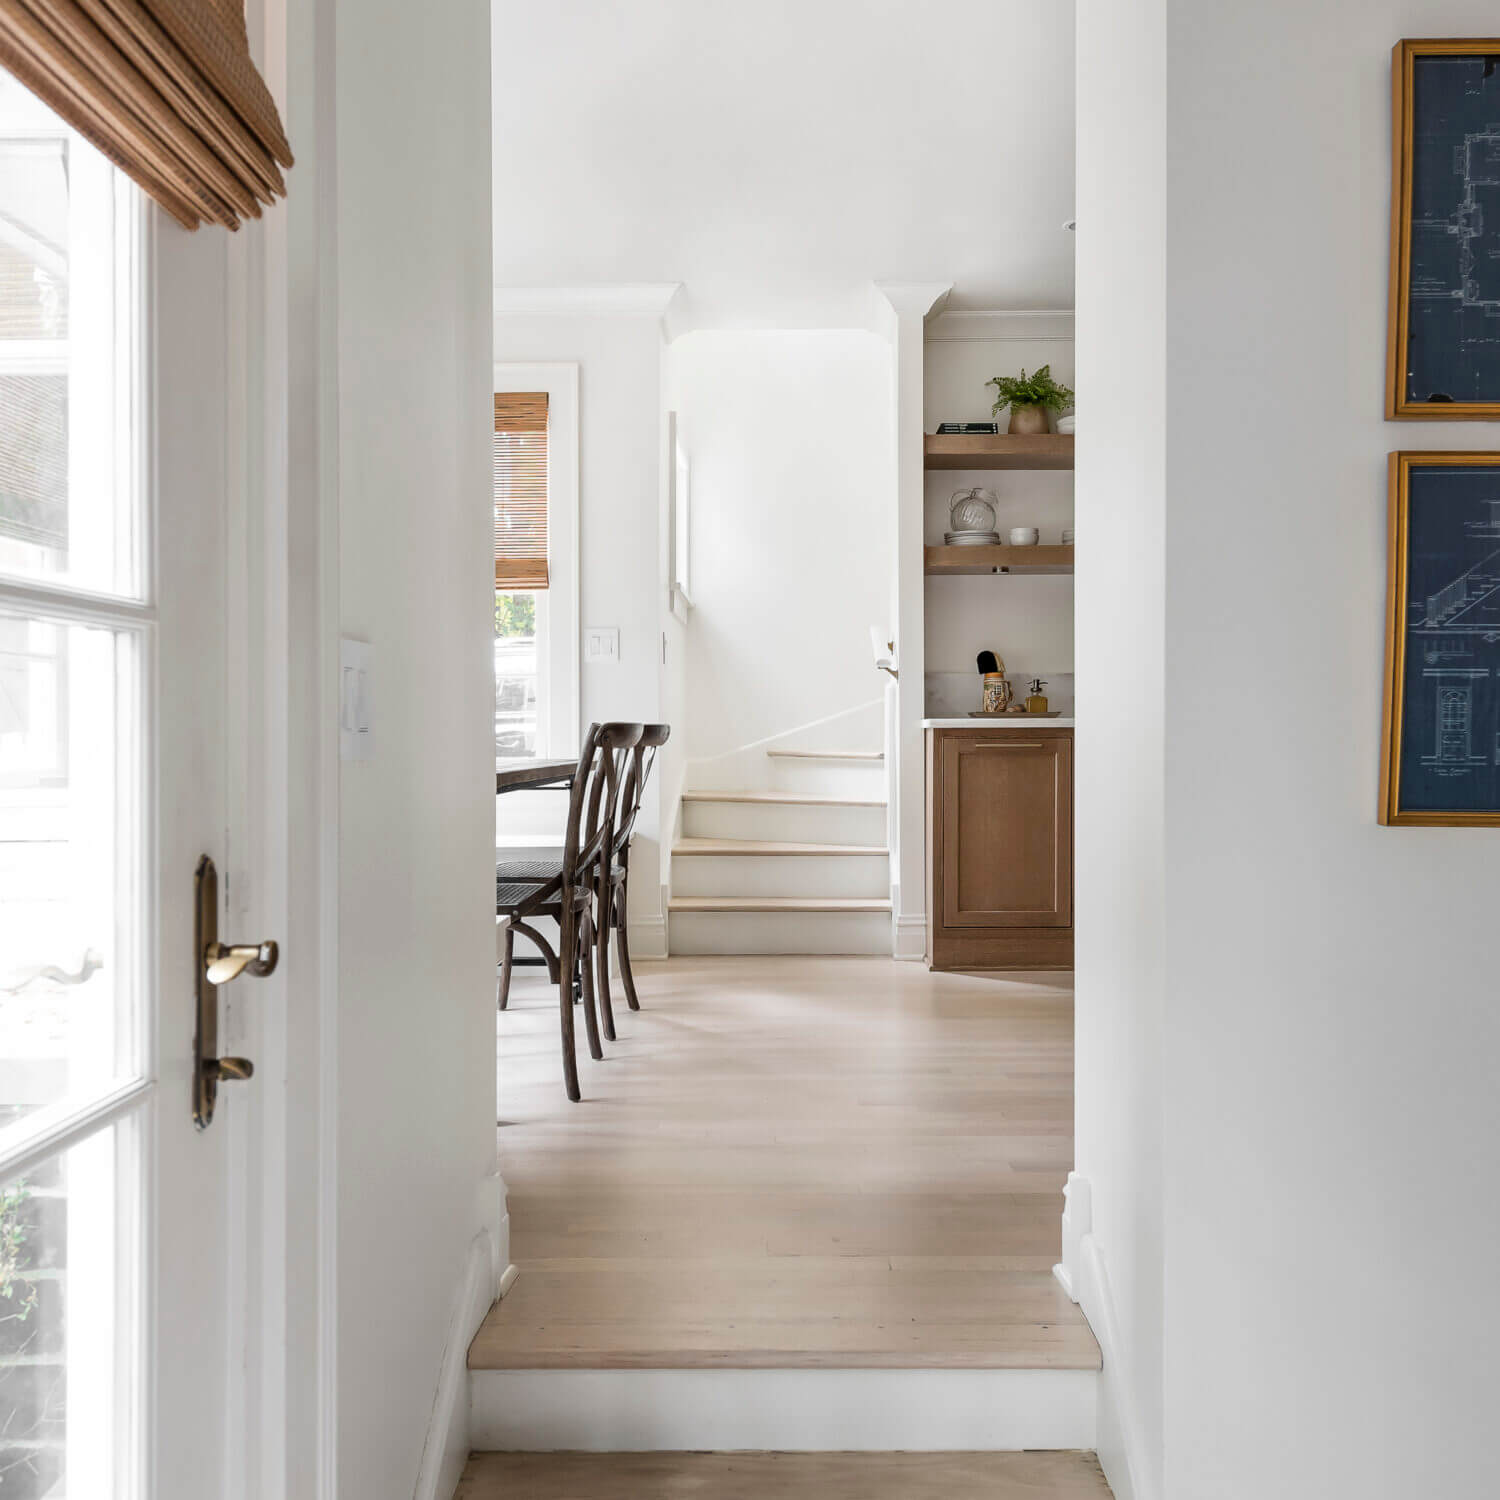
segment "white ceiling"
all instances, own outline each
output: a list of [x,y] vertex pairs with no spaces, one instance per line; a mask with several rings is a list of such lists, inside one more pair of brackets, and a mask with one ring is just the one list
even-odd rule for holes
[[859,325],[867,319],[870,280],[952,281],[949,308],[1059,308],[1073,304],[1073,236],[1061,227],[1073,212],[1073,6],[1053,0],[1017,5],[971,0],[494,0],[495,281],[500,287],[682,282],[691,324],[702,327]]

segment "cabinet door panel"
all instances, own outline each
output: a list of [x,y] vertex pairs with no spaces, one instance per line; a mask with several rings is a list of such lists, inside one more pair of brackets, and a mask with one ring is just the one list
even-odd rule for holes
[[1071,741],[1065,736],[1033,738],[1018,731],[1004,735],[944,736],[941,747],[943,839],[942,844],[942,919],[944,927],[1068,927],[1071,923]]

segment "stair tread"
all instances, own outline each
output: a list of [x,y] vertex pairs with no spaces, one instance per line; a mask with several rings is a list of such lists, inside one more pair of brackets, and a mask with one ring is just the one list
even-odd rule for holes
[[829,795],[775,791],[712,789],[688,789],[682,795],[684,801],[868,807],[885,807],[885,798],[855,798]]
[[673,896],[668,902],[669,910],[676,912],[813,912],[829,913],[862,912],[890,912],[892,902],[887,898],[731,897],[727,896],[694,897]]
[[776,749],[766,751],[768,757],[777,758],[832,760],[844,760],[878,762],[885,759],[883,751],[859,750]]
[[830,844],[778,841],[686,837],[673,845],[673,855],[822,855],[845,856],[889,856],[887,846],[848,844]]
[[523,1494],[535,1500],[563,1500],[582,1495],[598,1497],[712,1495],[721,1500],[744,1500],[776,1493],[786,1500],[820,1500],[858,1495],[870,1500],[930,1500],[957,1495],[1027,1496],[1034,1500],[1109,1500],[1111,1494],[1094,1453],[1067,1450],[1011,1452],[831,1452],[472,1453],[457,1493],[457,1500],[492,1500]]

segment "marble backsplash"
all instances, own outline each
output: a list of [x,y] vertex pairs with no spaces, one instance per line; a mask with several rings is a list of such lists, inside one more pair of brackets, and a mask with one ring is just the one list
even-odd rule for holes
[[[982,694],[982,680],[976,671],[964,673],[930,673],[925,676],[924,717],[959,717],[979,708]],[[1044,691],[1052,710],[1072,717],[1074,709],[1074,675],[1070,672],[1051,672],[1044,668],[1008,663],[1007,676],[1018,698],[1024,699],[1028,682],[1036,676],[1046,681]]]

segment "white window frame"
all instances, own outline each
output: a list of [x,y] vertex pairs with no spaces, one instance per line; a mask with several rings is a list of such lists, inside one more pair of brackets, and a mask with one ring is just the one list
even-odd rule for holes
[[545,722],[547,757],[560,759],[577,754],[581,738],[580,725],[579,364],[495,362],[493,391],[497,394],[546,391],[548,398],[548,554],[549,578],[543,660],[538,660],[538,709]]
[[[116,700],[132,707],[121,720],[115,772],[117,834],[132,825],[138,848],[117,850],[116,934],[134,933],[134,953],[118,942],[119,983],[128,989],[116,1002],[118,1072],[111,1083],[62,1098],[13,1122],[0,1149],[0,1183],[8,1183],[82,1147],[69,1169],[68,1251],[69,1307],[64,1335],[70,1399],[64,1438],[68,1489],[132,1497],[150,1493],[148,1440],[152,1258],[156,1205],[152,1132],[159,1091],[157,1007],[155,832],[158,812],[154,765],[156,640],[155,581],[151,550],[156,518],[151,462],[148,290],[152,283],[151,246],[143,196],[74,132],[51,122],[28,124],[26,101],[19,101],[21,116],[0,130],[7,139],[65,139],[70,178],[69,329],[66,340],[13,342],[0,361],[6,373],[67,373],[69,381],[68,495],[70,560],[77,540],[100,532],[104,522],[126,523],[128,532],[104,534],[114,558],[113,578],[98,581],[80,569],[56,576],[17,573],[0,576],[0,601],[13,613],[115,633]],[[109,324],[79,318],[79,290],[96,291],[106,282],[85,283],[91,256],[109,261]],[[107,423],[115,439],[102,463],[89,431]],[[111,373],[103,392],[90,379],[102,369]],[[109,213],[107,233],[91,216]],[[116,503],[120,492],[134,497],[129,507]]]

